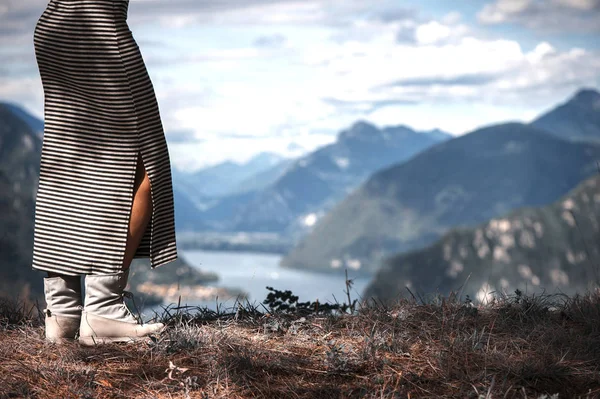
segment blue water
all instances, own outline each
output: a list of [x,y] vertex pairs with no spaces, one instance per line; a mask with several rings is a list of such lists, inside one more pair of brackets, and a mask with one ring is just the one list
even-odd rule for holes
[[[213,286],[240,288],[249,294],[248,300],[251,304],[258,305],[258,310],[265,311],[259,304],[265,299],[270,291],[265,288],[269,286],[282,291],[291,290],[293,294],[299,297],[298,302],[313,301],[336,303],[335,297],[339,303],[347,302],[347,297],[345,291],[345,276],[320,273],[308,271],[285,269],[278,266],[281,256],[272,254],[241,252],[230,252],[191,250],[181,251],[181,255],[188,264],[203,271],[218,273],[219,281],[212,284]],[[182,305],[206,307],[213,310],[217,310],[217,304],[221,310],[233,307],[236,301],[235,297],[223,298],[219,297],[204,301],[192,301],[182,297]],[[350,293],[352,300],[359,299],[370,280],[365,277],[357,277],[349,269],[348,278],[354,280]]]

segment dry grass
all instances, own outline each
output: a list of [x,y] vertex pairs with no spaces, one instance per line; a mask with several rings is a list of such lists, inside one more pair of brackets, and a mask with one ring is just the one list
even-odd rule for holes
[[46,344],[43,339],[43,328],[38,313],[13,302],[0,304],[0,398],[230,398],[525,398],[600,398],[600,293],[591,293],[571,298],[560,296],[525,296],[518,293],[479,307],[451,298],[438,298],[427,303],[405,300],[388,307],[374,301],[364,302],[351,314],[313,313],[301,315],[291,309],[274,312],[260,311],[249,304],[227,312],[212,312],[206,309],[168,309],[160,316],[170,327],[157,339],[141,344],[108,345],[95,348],[80,347],[77,343],[62,345]]

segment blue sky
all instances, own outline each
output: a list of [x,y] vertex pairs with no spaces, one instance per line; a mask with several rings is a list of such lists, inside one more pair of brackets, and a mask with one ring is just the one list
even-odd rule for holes
[[[143,55],[156,91],[174,168],[192,170],[226,160],[244,161],[264,150],[292,157],[333,141],[337,133],[360,119],[382,126],[404,124],[417,129],[439,128],[458,135],[488,124],[512,120],[528,121],[571,96],[580,87],[600,88],[600,0],[462,0],[456,1],[342,0],[130,0],[128,23]],[[0,99],[19,103],[38,117],[43,117],[43,91],[34,56],[32,34],[35,24],[46,6],[47,0],[2,0],[0,12]]]

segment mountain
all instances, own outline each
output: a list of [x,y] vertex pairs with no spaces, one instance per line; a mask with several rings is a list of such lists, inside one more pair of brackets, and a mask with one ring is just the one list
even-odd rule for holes
[[[175,170],[173,174],[173,184],[180,190],[190,196],[192,201],[197,200],[202,197],[219,197],[233,194],[237,194],[240,190],[239,186],[246,183],[248,179],[256,178],[256,176],[277,166],[285,159],[277,154],[263,152],[255,156],[245,163],[240,163],[228,161],[191,173]],[[267,181],[261,184],[268,185],[273,181],[268,180],[270,175],[266,176]],[[260,181],[255,184],[260,187]]]
[[[388,127],[381,129],[367,122],[359,121],[347,129],[340,132],[335,143],[323,147],[297,160],[286,168],[284,173],[270,186],[255,193],[252,198],[244,197],[245,202],[236,206],[236,213],[228,215],[228,229],[232,231],[254,231],[292,234],[296,233],[301,234],[310,229],[316,220],[376,170],[407,159],[429,147],[448,139],[450,135],[437,131],[431,133],[417,132],[405,126]],[[209,208],[206,212],[206,217],[214,219]]]
[[42,143],[41,136],[31,127],[34,116],[24,117],[19,108],[10,104],[0,103],[0,294],[9,295],[29,295],[38,296],[42,294],[41,273],[31,270],[31,259],[33,248],[33,224],[35,209],[35,197],[39,176],[39,166]]
[[238,215],[239,215],[247,204],[255,200],[258,192],[250,191],[224,197],[214,201],[214,202],[207,211],[200,214],[203,222],[209,228],[206,230],[219,231],[236,231],[230,227],[236,224]]
[[245,179],[238,184],[237,189],[237,193],[257,192],[261,190],[265,189],[275,182],[285,174],[288,168],[294,163],[295,159],[284,159],[273,166],[250,177]]
[[452,290],[479,300],[485,299],[486,294],[496,290],[512,294],[517,288],[524,292],[559,291],[569,295],[584,292],[593,286],[600,284],[600,248],[597,244],[600,240],[600,177],[596,174],[579,185],[568,194],[552,204],[541,208],[521,208],[472,228],[452,230],[432,246],[425,249],[388,258],[365,291],[364,298],[375,297],[385,302],[409,294],[405,287],[420,295],[438,292],[446,295]]
[[438,140],[440,141],[444,141],[448,139],[453,138],[452,137],[449,133],[445,132],[440,129],[434,129],[427,131],[423,131],[422,133],[428,136]]
[[412,250],[430,245],[451,228],[477,224],[521,206],[540,206],[550,203],[565,194],[586,178],[597,172],[596,162],[600,159],[600,144],[565,141],[532,126],[519,123],[506,123],[486,127],[437,145],[417,155],[408,161],[378,172],[330,212],[282,261],[282,266],[325,270],[331,270],[345,266],[369,272],[376,270],[382,258],[390,254]]
[[282,161],[286,159],[278,154],[266,152],[262,152],[254,156],[250,160],[243,164],[244,168],[248,169],[249,177],[256,174],[266,170],[276,165],[280,164],[281,160]]
[[564,139],[571,140],[579,140],[600,142],[600,93],[593,89],[581,89],[572,97],[564,103],[544,114],[531,123],[534,126],[548,131]]
[[174,184],[173,187],[173,192],[175,208],[175,225],[177,231],[195,231],[204,230],[206,227],[201,216],[201,204],[193,201],[195,197],[182,190],[178,185]]
[[21,106],[17,104],[6,102],[0,102],[0,106],[3,106],[12,113],[13,116],[16,117],[28,125],[28,126],[34,133],[40,137],[43,137],[44,124],[43,120],[39,119],[28,112]]
[[42,139],[38,132],[33,129],[30,125],[37,125],[34,123],[25,121],[34,119],[30,114],[27,118],[22,115],[22,110],[10,104],[0,103],[0,168],[15,186],[15,191],[26,190],[30,196],[34,197],[39,173],[39,166],[42,143]]
[[175,207],[176,227],[178,231],[194,231],[223,230],[223,226],[230,226],[232,207],[236,208],[242,205],[237,200],[246,200],[253,197],[253,193],[258,191],[273,183],[276,179],[284,173],[286,167],[292,161],[271,153],[260,153],[244,164],[240,164],[229,161],[192,173],[187,173],[173,168],[173,184]]

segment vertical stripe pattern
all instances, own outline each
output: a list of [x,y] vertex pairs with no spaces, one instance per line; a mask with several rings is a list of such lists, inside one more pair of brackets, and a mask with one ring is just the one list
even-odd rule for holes
[[177,260],[172,181],[169,155],[154,89],[139,49],[127,24],[129,0],[51,0],[35,26],[33,39],[36,58],[44,91],[44,135],[40,166],[40,179],[36,197],[33,269],[69,274],[100,274],[117,272],[122,268],[132,203],[137,157],[141,157],[150,180],[152,197],[152,216],[134,258],[150,258],[152,268]]

